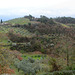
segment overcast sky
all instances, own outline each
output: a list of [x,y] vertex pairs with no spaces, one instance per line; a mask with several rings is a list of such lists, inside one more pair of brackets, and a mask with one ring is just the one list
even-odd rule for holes
[[48,17],[53,17],[64,16],[68,16],[75,17],[75,0],[0,0],[0,19],[3,18],[5,20],[17,17],[19,17],[30,14],[36,17],[39,17],[40,15],[44,15]]

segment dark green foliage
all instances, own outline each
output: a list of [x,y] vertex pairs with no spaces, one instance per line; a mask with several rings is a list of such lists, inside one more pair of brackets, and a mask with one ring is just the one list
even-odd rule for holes
[[52,18],[50,18],[48,22],[48,23],[54,25],[52,24],[56,24]]
[[58,64],[57,66],[56,60],[54,58],[50,58],[49,61],[49,65],[52,65],[52,72],[55,71],[59,71],[59,67],[60,68]]
[[39,57],[41,57],[41,55],[36,56]]
[[34,59],[30,58],[28,58],[28,60],[30,63],[34,63],[36,61]]
[[69,70],[67,71],[55,71],[51,73],[50,72],[41,74],[38,75],[75,75],[75,70]]
[[42,16],[42,14],[38,20],[39,21],[42,23],[45,23],[46,24],[48,20],[49,19],[45,16]]
[[41,47],[41,50],[39,50],[43,53],[46,53],[46,50],[45,49]]
[[31,23],[28,23],[29,26],[31,26]]
[[26,57],[26,55],[23,56]]
[[39,19],[37,21],[41,22],[42,23],[49,24],[53,24],[51,25],[55,24],[55,23],[52,18],[49,19],[48,17],[44,16],[41,15]]
[[3,23],[2,19],[1,18],[1,23]]
[[70,23],[75,24],[75,18],[67,17],[57,17],[59,18],[55,18],[55,21],[66,24],[66,23]]
[[70,70],[68,71],[59,71],[53,72],[53,75],[74,75],[75,73],[75,71]]
[[67,70],[75,70],[75,64],[73,65],[71,65],[64,68]]
[[34,19],[34,17],[33,16],[29,14],[29,16],[24,16],[24,18],[27,18],[31,21],[35,20]]
[[19,36],[18,34],[14,34],[13,32],[9,32],[8,35],[9,39],[13,42],[19,43],[22,42],[28,42],[29,40],[29,38],[25,37],[20,36],[22,35]]

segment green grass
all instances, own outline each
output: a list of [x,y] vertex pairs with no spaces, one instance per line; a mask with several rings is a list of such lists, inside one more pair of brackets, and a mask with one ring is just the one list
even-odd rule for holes
[[8,45],[9,44],[8,41],[8,37],[6,36],[7,35],[0,32],[0,36],[1,34],[0,39],[0,45]]
[[28,55],[24,54],[21,56],[25,59],[32,58],[36,60],[38,59],[39,60],[46,58],[45,55],[36,54],[32,55]]
[[69,28],[69,26],[64,24],[60,24],[63,26],[67,28]]
[[75,28],[75,24],[68,24],[68,26]]
[[4,22],[7,23],[12,24],[13,25],[18,24],[22,25],[27,24],[31,21],[30,20],[26,18],[17,18]]

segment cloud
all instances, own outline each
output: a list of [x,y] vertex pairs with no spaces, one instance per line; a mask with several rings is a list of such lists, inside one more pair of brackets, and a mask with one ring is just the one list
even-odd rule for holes
[[45,15],[49,17],[64,16],[71,16],[75,17],[75,7],[74,9],[75,5],[75,0],[1,0],[0,3],[0,17],[1,15],[6,16],[6,15],[9,16],[22,16],[26,15],[31,14],[34,16],[36,16]]

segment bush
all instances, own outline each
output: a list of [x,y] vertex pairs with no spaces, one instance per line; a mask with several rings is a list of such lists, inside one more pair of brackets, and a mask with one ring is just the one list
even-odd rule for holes
[[51,72],[40,74],[38,75],[75,75],[75,70],[70,70],[68,71],[57,71],[50,73]]
[[29,26],[31,26],[31,23],[28,23]]
[[34,59],[30,58],[28,58],[28,61],[32,63],[36,62],[35,61]]
[[18,61],[15,63],[19,71],[20,69],[24,71],[24,73],[28,75],[33,74],[31,75],[36,75],[36,72],[38,72],[40,68],[39,64],[38,63],[36,64],[35,60],[31,58],[28,58],[28,60],[25,60],[25,59],[19,62]]
[[71,70],[67,71],[59,71],[53,72],[53,75],[74,75],[75,73]]
[[25,54],[24,57],[27,57]]
[[41,47],[41,50],[39,50],[43,53],[46,53],[46,50],[45,49]]
[[60,67],[59,64],[58,66],[55,58],[50,58],[49,61],[49,65],[52,66],[52,71],[51,69],[52,73],[54,71],[59,71]]
[[36,55],[33,57],[38,57]]
[[36,56],[39,57],[41,57],[41,55]]

